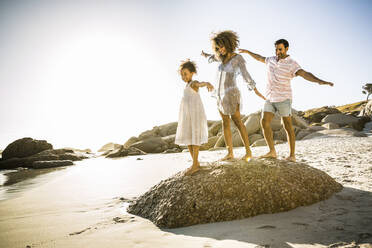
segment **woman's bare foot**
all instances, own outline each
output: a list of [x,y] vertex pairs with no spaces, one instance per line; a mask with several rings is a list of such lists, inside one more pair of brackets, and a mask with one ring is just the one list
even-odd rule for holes
[[275,151],[271,151],[266,154],[259,157],[260,158],[277,158],[277,155]]
[[294,155],[290,156],[285,159],[287,161],[296,162],[296,159]]
[[194,174],[195,173],[200,170],[200,164],[198,164],[194,166],[195,165],[193,165],[186,170],[185,174],[186,176],[190,176]]
[[219,160],[222,161],[226,161],[234,159],[234,155],[232,154],[227,154],[226,156]]
[[248,162],[253,158],[253,157],[251,153],[247,153],[246,155],[241,158],[241,160]]

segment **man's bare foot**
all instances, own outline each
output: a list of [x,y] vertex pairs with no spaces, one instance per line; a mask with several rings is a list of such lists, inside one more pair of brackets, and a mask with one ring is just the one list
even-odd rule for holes
[[277,155],[275,151],[271,151],[266,154],[259,157],[260,158],[277,158]]
[[294,155],[292,156],[290,156],[285,159],[287,161],[296,162],[296,159]]
[[188,168],[185,173],[186,176],[190,176],[194,174],[195,173],[200,170],[200,165],[198,164],[199,165],[195,166],[194,165]]
[[219,160],[222,161],[226,161],[234,159],[234,155],[232,154],[227,154],[226,156]]
[[247,162],[248,162],[253,158],[252,154],[247,154],[240,159]]

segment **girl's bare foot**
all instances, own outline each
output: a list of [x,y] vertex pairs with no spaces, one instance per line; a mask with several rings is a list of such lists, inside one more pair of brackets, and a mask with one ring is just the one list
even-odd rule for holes
[[195,173],[201,169],[199,167],[195,167],[191,166],[193,167],[188,168],[185,173],[186,176],[190,176],[194,174]]
[[294,155],[290,156],[285,159],[287,161],[296,162],[296,159]]
[[195,173],[200,170],[200,164],[198,164],[194,166],[195,165],[193,165],[186,170],[185,174],[186,176],[190,176],[194,174]]
[[277,158],[277,155],[275,151],[271,151],[266,154],[259,157],[260,158]]
[[234,159],[234,155],[232,154],[227,154],[226,156],[219,160],[222,161],[226,161]]

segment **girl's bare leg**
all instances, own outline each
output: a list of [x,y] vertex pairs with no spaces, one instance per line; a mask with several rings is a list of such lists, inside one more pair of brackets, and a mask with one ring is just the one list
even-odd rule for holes
[[192,159],[193,159],[193,146],[192,145],[188,145],[188,149]]
[[247,131],[241,119],[241,117],[239,109],[239,104],[236,111],[231,117],[237,127],[241,138],[244,144],[246,151],[246,153],[245,156],[241,159],[247,161],[252,158],[252,153],[250,149],[250,145],[248,136]]
[[191,167],[187,169],[186,174],[187,175],[191,175],[200,170],[200,165],[198,160],[199,150],[200,146],[194,145],[190,146],[192,147],[193,161],[193,165]]
[[233,151],[232,141],[232,137],[230,123],[230,117],[229,115],[225,115],[220,112],[220,114],[222,118],[223,125],[224,137],[225,142],[228,153],[225,157],[220,160],[224,161],[226,160],[233,159],[234,158]]

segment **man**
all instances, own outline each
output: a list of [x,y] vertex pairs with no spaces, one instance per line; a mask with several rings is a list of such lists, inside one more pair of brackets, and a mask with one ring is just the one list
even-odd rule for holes
[[291,114],[292,104],[292,93],[290,81],[294,76],[300,76],[309,81],[317,83],[321,85],[328,85],[333,86],[333,83],[324,81],[318,78],[311,73],[301,69],[298,63],[287,54],[289,46],[288,40],[283,39],[275,41],[275,46],[276,56],[270,57],[264,57],[244,49],[239,49],[239,53],[246,53],[250,55],[255,59],[266,64],[267,68],[268,78],[266,93],[266,101],[263,110],[261,124],[266,142],[269,147],[270,151],[261,157],[264,158],[276,158],[277,156],[273,140],[273,133],[270,125],[276,111],[281,116],[283,125],[286,131],[290,149],[290,155],[285,159],[295,162],[295,136],[292,124]]

